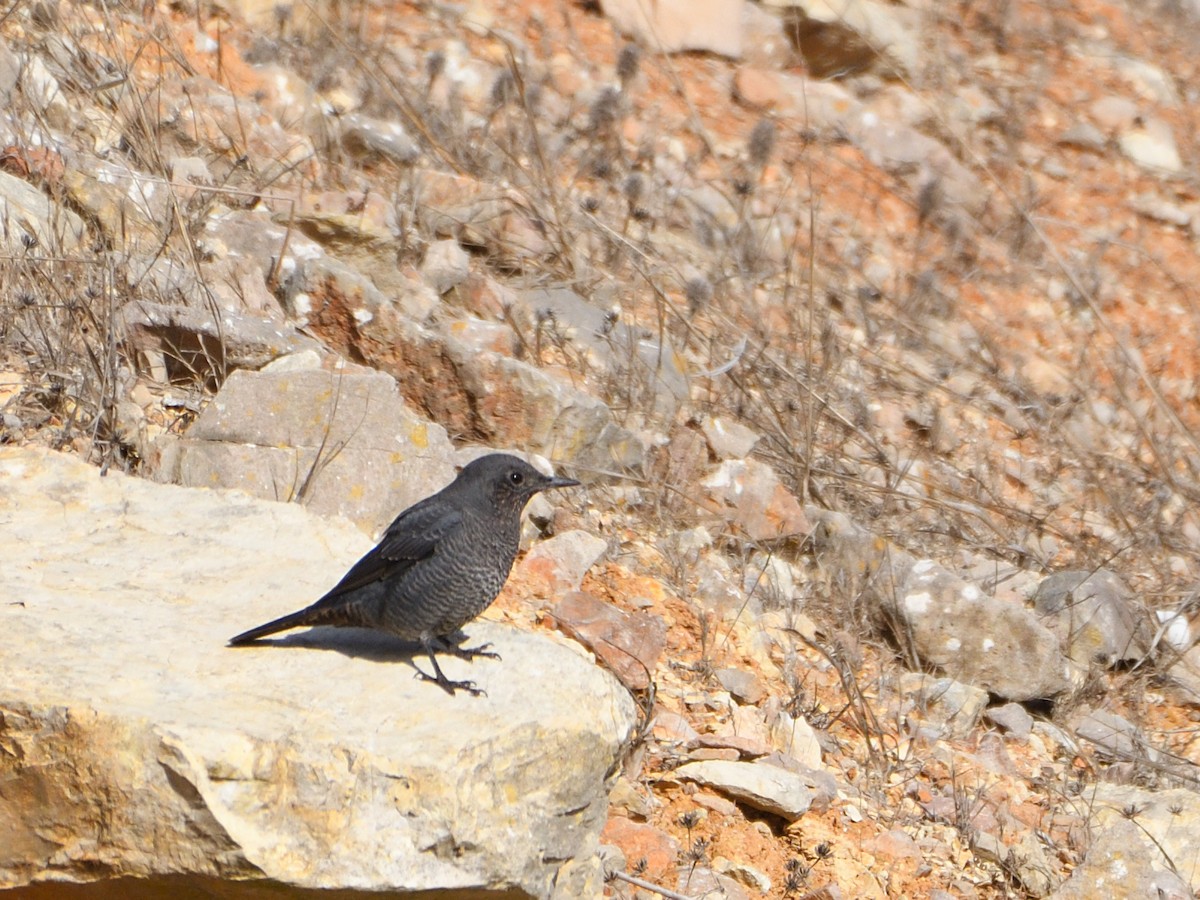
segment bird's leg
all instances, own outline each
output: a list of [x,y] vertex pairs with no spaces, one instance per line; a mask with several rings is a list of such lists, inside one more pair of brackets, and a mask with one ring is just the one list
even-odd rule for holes
[[460,631],[453,635],[441,635],[434,639],[441,644],[444,651],[450,653],[459,658],[469,661],[477,657],[501,660],[501,655],[490,649],[493,645],[489,641],[474,647],[464,647],[460,645],[468,638],[466,634]]
[[436,676],[431,676],[417,668],[415,676],[422,680],[435,683],[453,696],[456,690],[465,690],[473,696],[486,696],[486,691],[476,687],[473,681],[453,681],[447,678],[442,671],[436,659],[435,648],[446,649],[444,640],[440,638],[421,639],[422,646],[428,655]]

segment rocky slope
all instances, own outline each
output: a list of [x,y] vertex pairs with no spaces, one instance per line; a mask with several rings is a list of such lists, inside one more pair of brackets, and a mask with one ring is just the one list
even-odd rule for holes
[[[1197,404],[1197,10],[1096,4],[814,2],[599,3],[271,5],[247,1],[213,5],[21,4],[0,23],[0,402],[6,443],[43,445],[163,483],[238,490],[347,517],[369,533],[450,477],[461,446],[505,446],[544,455],[589,486],[573,502],[531,509],[531,546],[483,628],[556,629],[583,645],[633,693],[641,725],[623,751],[603,835],[611,895],[636,896],[652,885],[687,896],[1090,896],[1122,865],[1125,896],[1186,895],[1200,884],[1194,831],[1200,651],[1193,648],[1200,471]],[[448,863],[442,881],[369,880],[271,869],[234,836],[225,869],[197,849],[158,856],[133,843],[154,821],[92,848],[61,819],[51,840],[31,817],[32,793],[7,792],[7,814],[29,834],[0,864],[4,884],[153,873],[208,878],[265,876],[300,886],[554,892],[550,869]],[[11,681],[0,691],[0,771],[9,784],[28,784],[31,758],[77,766],[81,745],[41,737],[54,709],[89,718],[118,715],[83,673],[119,669],[133,650],[76,648],[73,663],[24,626],[5,630],[4,663],[24,653],[62,671],[62,689]],[[118,714],[149,748],[176,722],[166,686]],[[98,617],[168,573],[162,558],[95,584]],[[599,853],[589,837],[550,855],[574,868],[558,890],[598,891]],[[21,531],[29,486],[14,475],[0,509],[4,541],[53,545],[55,535]],[[110,816],[124,776],[104,766],[69,788]],[[5,618],[60,630],[49,593],[5,606]],[[47,555],[8,565],[5,583],[55,582],[63,561]],[[194,573],[255,570],[196,540]],[[345,683],[388,679],[374,663],[324,654]],[[230,691],[255,689],[286,661],[274,652],[258,672],[220,671]],[[138,494],[121,480],[93,514],[106,523]],[[263,618],[271,591],[247,592],[248,622]],[[198,633],[195,683],[216,685]],[[579,790],[602,783],[609,762],[595,761]],[[260,551],[287,559],[288,541],[275,536]],[[586,666],[563,686],[591,694]],[[149,625],[173,611],[143,604]]]

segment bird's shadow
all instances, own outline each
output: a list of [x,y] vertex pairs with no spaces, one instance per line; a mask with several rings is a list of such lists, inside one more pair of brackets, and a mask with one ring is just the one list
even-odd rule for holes
[[317,626],[310,628],[307,632],[292,634],[271,639],[259,639],[253,645],[324,650],[339,652],[349,657],[369,660],[375,662],[407,662],[414,670],[418,670],[414,658],[426,655],[420,642],[404,640],[393,635],[365,628],[347,627]]

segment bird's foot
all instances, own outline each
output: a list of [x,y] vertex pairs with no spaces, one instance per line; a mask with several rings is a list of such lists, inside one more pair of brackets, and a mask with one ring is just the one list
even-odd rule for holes
[[490,643],[485,643],[471,648],[454,645],[448,648],[449,652],[460,659],[469,660],[479,657],[500,660],[501,658],[500,654],[490,649],[493,645]]
[[462,659],[469,661],[477,657],[481,657],[500,660],[501,656],[496,652],[490,649],[493,645],[489,641],[474,647],[463,647],[462,645],[467,639],[466,634],[461,631],[452,636],[444,635],[435,638],[438,649]]
[[456,690],[463,690],[473,696],[487,696],[487,692],[477,687],[474,682],[469,680],[455,681],[446,678],[439,668],[435,668],[437,672],[436,676],[430,676],[418,668],[414,676],[420,680],[435,683],[452,696]]

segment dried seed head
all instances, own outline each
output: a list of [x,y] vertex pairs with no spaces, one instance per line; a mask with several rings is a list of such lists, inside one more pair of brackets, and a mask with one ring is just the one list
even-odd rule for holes
[[777,126],[773,120],[766,118],[761,118],[752,129],[748,142],[748,154],[751,164],[758,168],[764,167],[769,160],[777,139]]
[[503,108],[517,99],[518,93],[516,81],[511,71],[507,69],[500,71],[493,83],[491,91],[491,102],[494,109]]
[[606,131],[612,127],[619,117],[620,105],[620,94],[617,88],[608,85],[599,94],[593,103],[589,112],[589,130],[594,133]]
[[625,178],[622,187],[622,191],[626,199],[630,205],[636,204],[643,194],[644,188],[644,179],[642,175],[638,173],[632,173]]
[[592,176],[598,179],[606,180],[613,174],[611,161],[605,156],[598,156],[591,161],[590,169]]
[[431,82],[435,81],[445,70],[446,60],[445,54],[439,50],[433,52],[428,55],[425,61],[425,70],[428,80]]
[[632,79],[636,76],[640,66],[641,56],[641,49],[636,44],[628,43],[621,48],[616,63],[616,73],[623,89],[627,88]]
[[711,301],[713,293],[712,283],[705,277],[692,277],[685,283],[685,293],[690,313],[694,315]]

